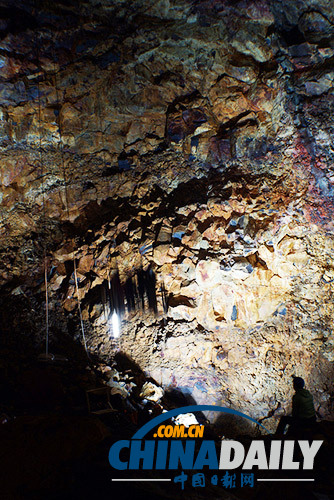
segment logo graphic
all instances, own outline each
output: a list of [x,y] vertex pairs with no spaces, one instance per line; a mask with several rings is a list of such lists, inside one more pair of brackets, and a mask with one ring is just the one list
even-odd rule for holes
[[[112,445],[109,452],[109,463],[116,470],[121,471],[148,470],[153,471],[182,470],[182,474],[173,478],[174,483],[180,483],[183,490],[188,477],[185,471],[204,471],[192,475],[192,486],[205,486],[205,476],[203,472],[213,471],[217,472],[210,479],[212,485],[217,485],[220,480],[223,487],[232,488],[236,486],[236,473],[230,474],[230,470],[243,469],[240,478],[240,486],[254,486],[254,475],[252,471],[273,470],[279,471],[303,469],[312,470],[314,466],[314,459],[322,444],[322,440],[291,440],[270,439],[270,430],[249,416],[234,409],[211,405],[193,405],[171,410],[154,418],[139,429],[130,440],[119,440]],[[234,440],[222,440],[219,446],[215,440],[204,439],[204,425],[194,424],[187,427],[183,425],[161,425],[172,418],[180,415],[204,411],[213,411],[234,415],[248,420],[254,423],[265,431],[267,439],[254,439],[246,448],[242,442]],[[313,481],[313,478],[307,479],[284,479],[280,478],[260,479],[256,481]],[[145,437],[155,429],[153,437]],[[165,478],[154,481],[173,481]],[[220,479],[217,473],[221,473],[226,472]],[[112,479],[116,481],[126,481],[126,479]],[[149,479],[137,478],[144,481]]]

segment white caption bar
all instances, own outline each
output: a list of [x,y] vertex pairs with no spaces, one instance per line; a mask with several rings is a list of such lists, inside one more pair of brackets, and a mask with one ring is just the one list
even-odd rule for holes
[[294,481],[303,482],[307,481],[311,482],[316,480],[314,479],[296,479],[287,478],[283,479],[257,479],[257,482],[263,481],[272,482],[274,481],[279,482],[287,481],[291,482]]
[[126,482],[133,481],[161,481],[168,482],[173,480],[171,479],[121,479],[115,478],[117,479],[111,479],[111,481],[122,481]]

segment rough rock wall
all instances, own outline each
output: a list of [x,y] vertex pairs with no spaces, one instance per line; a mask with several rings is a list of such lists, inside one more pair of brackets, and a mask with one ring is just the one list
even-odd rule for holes
[[[259,418],[289,410],[291,374],[303,376],[314,394],[319,414],[330,417],[333,401],[333,235],[333,145],[334,13],[329,1],[181,1],[91,2],[82,3],[8,2],[1,8],[1,154],[0,163],[1,207],[0,278],[2,286],[2,320],[8,335],[28,332],[35,338],[43,337],[43,253],[48,257],[51,328],[64,334],[71,320],[76,327],[77,298],[73,278],[73,257],[77,263],[80,296],[90,350],[107,357],[120,348],[161,384],[186,392],[197,402],[226,404]],[[117,266],[123,281],[142,266],[151,265],[156,274],[159,305],[158,316],[140,312],[124,315],[120,340],[113,340],[102,296],[103,287]],[[163,283],[168,295],[168,311],[164,314],[159,293]],[[9,314],[16,307],[15,323]]]

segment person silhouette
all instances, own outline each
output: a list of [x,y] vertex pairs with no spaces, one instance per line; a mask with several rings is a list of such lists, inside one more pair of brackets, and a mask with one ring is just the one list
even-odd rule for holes
[[279,423],[276,431],[276,435],[283,435],[287,425],[289,425],[292,432],[297,430],[311,427],[312,428],[316,422],[316,416],[312,394],[304,387],[306,382],[300,377],[293,377],[293,385],[295,392],[292,399],[292,416],[282,416]]

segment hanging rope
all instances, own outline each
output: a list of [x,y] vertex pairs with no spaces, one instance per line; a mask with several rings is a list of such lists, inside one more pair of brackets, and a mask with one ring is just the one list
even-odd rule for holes
[[87,347],[86,339],[85,334],[83,321],[81,307],[81,303],[79,293],[78,285],[78,281],[76,265],[75,258],[74,261],[74,270],[75,286],[77,295],[78,305],[79,314],[83,340],[84,346],[88,357],[89,357]]
[[46,357],[48,357],[49,351],[49,309],[48,302],[49,304],[48,295],[48,288],[47,269],[47,263],[45,259],[45,293],[46,313],[46,340],[45,351]]
[[[69,202],[67,183],[66,167],[65,165],[63,148],[62,137],[61,125],[60,118],[60,103],[58,87],[57,82],[57,75],[58,73],[55,69],[54,73],[55,81],[56,100],[57,104],[58,116],[59,143],[59,147],[61,160],[61,165],[63,177],[64,185],[65,201],[65,205],[68,221],[70,221]],[[85,332],[82,314],[81,305],[79,294],[76,264],[75,254],[74,253],[73,258],[74,275],[76,292],[77,296],[79,316],[83,342],[84,346],[88,358],[89,360],[89,355],[87,347]],[[54,46],[53,49],[53,59],[55,64],[56,60]]]
[[[43,217],[42,216],[44,232],[46,230],[46,210],[44,176],[45,175],[44,168],[44,163],[42,149],[41,105],[41,96],[39,76],[37,80],[38,100],[38,111],[39,133],[39,149],[40,163],[42,183],[42,211]],[[45,313],[46,317],[45,328],[45,357],[48,358],[49,356],[49,308],[48,285],[47,259],[46,252],[46,243],[43,238],[44,243],[43,246],[43,259],[44,271],[45,293]],[[36,36],[35,44],[37,48],[37,62],[38,70],[41,71],[40,62],[40,55],[38,39]]]

